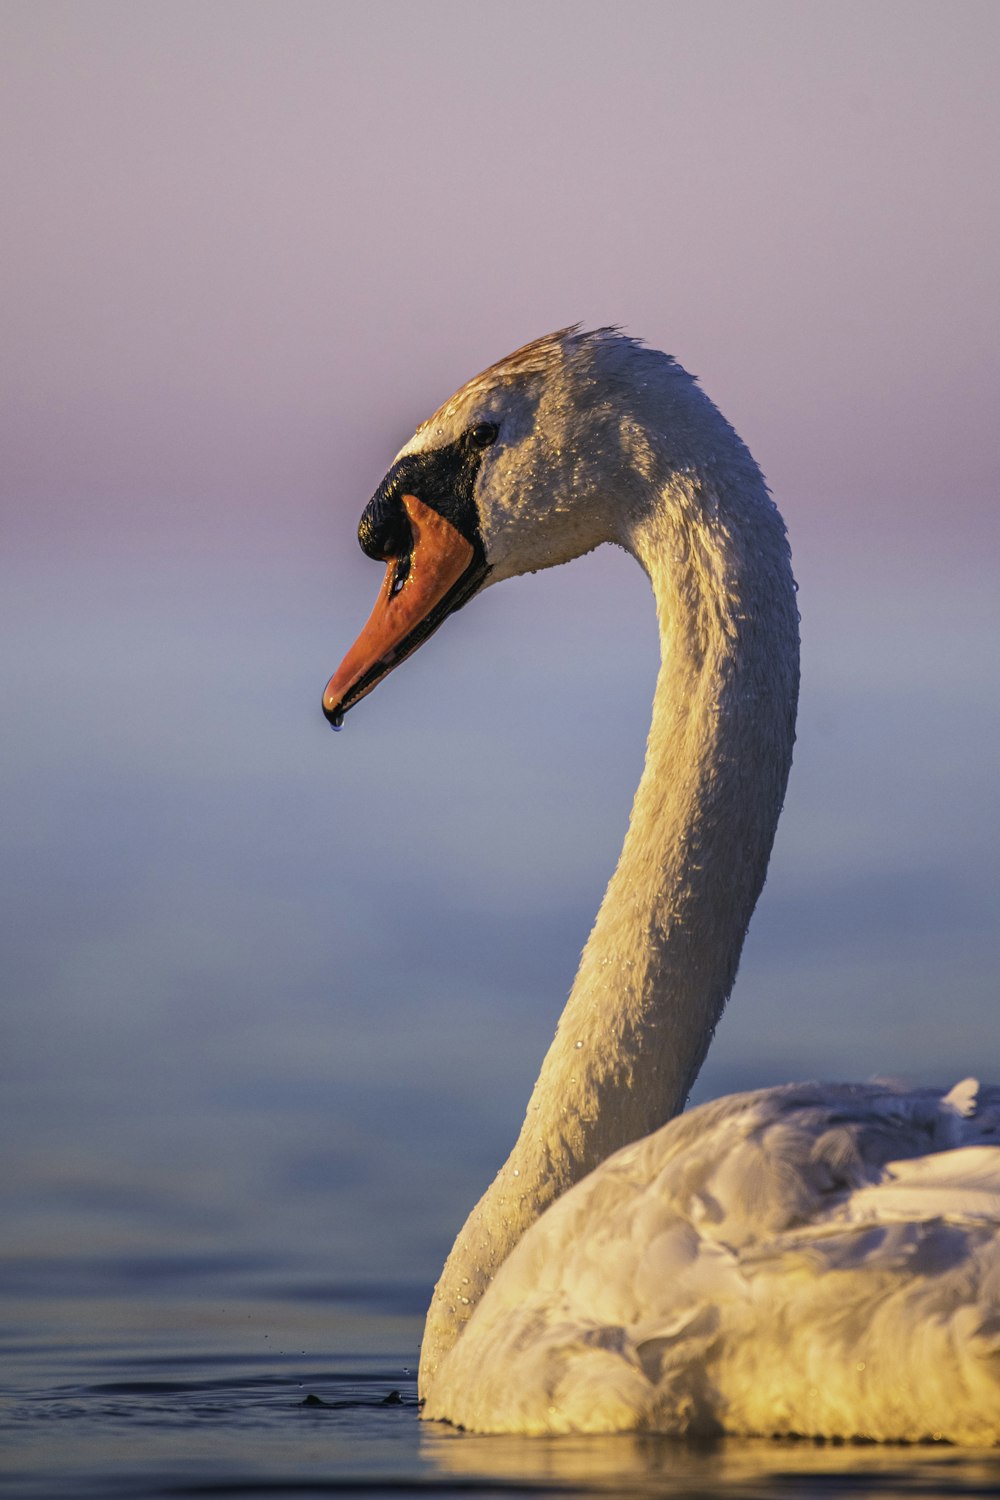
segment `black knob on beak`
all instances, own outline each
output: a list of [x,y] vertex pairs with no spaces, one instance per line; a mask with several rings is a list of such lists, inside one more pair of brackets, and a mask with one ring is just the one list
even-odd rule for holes
[[413,540],[409,521],[399,496],[387,494],[380,489],[364,509],[358,528],[358,538],[363,551],[371,558],[382,560],[404,556],[412,550]]

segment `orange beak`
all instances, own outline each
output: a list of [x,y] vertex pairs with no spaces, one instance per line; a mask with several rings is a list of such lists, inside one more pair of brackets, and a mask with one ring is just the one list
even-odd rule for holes
[[383,583],[370,617],[322,695],[324,712],[335,728],[340,726],[345,710],[368,694],[391,670],[429,636],[450,611],[442,611],[435,620],[434,614],[470,568],[475,556],[472,544],[447,520],[412,494],[401,496],[413,537],[408,570],[404,574],[400,557],[389,559]]

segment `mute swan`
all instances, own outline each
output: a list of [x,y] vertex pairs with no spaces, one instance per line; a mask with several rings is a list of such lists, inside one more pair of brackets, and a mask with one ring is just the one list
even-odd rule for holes
[[358,533],[365,552],[388,563],[374,613],[324,692],[324,711],[334,724],[481,587],[566,561],[608,541],[624,546],[647,572],[655,594],[662,650],[646,758],[627,836],[512,1153],[458,1235],[428,1312],[419,1374],[425,1414],[483,1432],[728,1432],[992,1443],[1000,1440],[1000,1093],[966,1080],[947,1093],[876,1086],[794,1085],[725,1098],[680,1115],[732,986],[748,922],[762,886],[791,761],[798,678],[798,615],[784,526],[748,451],[691,377],[672,360],[613,330],[563,330],[528,345],[463,386],[404,446],[363,515]]

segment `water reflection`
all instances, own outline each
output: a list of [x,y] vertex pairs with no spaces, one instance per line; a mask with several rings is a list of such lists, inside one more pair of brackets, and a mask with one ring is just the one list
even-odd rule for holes
[[696,1445],[650,1435],[558,1437],[475,1436],[433,1422],[421,1427],[420,1456],[442,1474],[475,1482],[495,1479],[518,1485],[669,1495],[743,1496],[866,1495],[891,1500],[893,1496],[995,1494],[1000,1486],[1000,1455],[994,1452],[960,1452],[952,1448],[862,1446],[730,1439]]

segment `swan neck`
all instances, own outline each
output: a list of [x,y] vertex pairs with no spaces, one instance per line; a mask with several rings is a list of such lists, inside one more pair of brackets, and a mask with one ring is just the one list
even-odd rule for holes
[[748,454],[733,473],[673,476],[648,507],[625,517],[619,538],[645,569],[654,591],[661,649],[646,758],[621,855],[583,953],[571,993],[539,1075],[517,1144],[455,1243],[428,1315],[420,1380],[425,1389],[495,1271],[531,1223],[557,1197],[622,1146],[653,1132],[683,1108],[733,984],[748,923],[762,887],[790,767],[798,680],[798,619],[785,529]]
[[608,887],[535,1095],[556,1089],[574,1127],[559,1126],[567,1175],[575,1181],[621,1146],[654,1131],[684,1107],[734,982],[748,924],[763,885],[791,763],[798,681],[798,617],[784,526],[755,468],[750,474],[674,477],[669,498],[632,524],[626,541],[650,578],[656,603],[661,651],[646,758],[620,860]]

